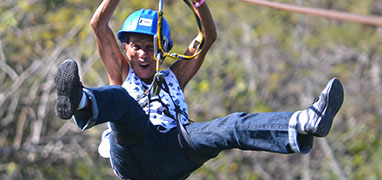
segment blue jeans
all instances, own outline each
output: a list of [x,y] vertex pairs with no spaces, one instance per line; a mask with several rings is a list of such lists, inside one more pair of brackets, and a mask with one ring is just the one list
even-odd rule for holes
[[[98,88],[89,88],[84,90],[91,100],[91,110],[81,110],[76,113],[74,117],[76,124],[83,130],[87,129],[95,125],[106,122],[110,122],[111,133],[120,137],[131,137],[145,130],[145,135],[140,141],[133,145],[128,147],[118,144],[111,134],[110,139],[110,152],[111,163],[116,175],[122,179],[184,179],[189,176],[192,172],[201,166],[195,164],[187,158],[178,142],[176,128],[173,129],[166,133],[160,133],[157,127],[151,124],[146,114],[135,100],[129,95],[125,89],[119,86],[106,86]],[[216,157],[222,150],[236,148],[244,150],[249,150],[266,151],[280,153],[293,153],[295,149],[305,154],[311,150],[313,142],[313,136],[296,134],[294,136],[290,136],[291,125],[288,121],[294,112],[273,112],[271,113],[258,113],[254,114],[240,113],[234,113],[227,116],[206,122],[195,122],[185,126],[192,142],[198,154],[204,157],[211,158]],[[295,137],[296,142],[291,143],[291,137]],[[294,148],[290,146],[299,146]]]

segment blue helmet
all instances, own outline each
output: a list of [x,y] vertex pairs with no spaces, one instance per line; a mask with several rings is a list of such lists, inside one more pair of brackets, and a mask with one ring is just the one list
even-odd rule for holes
[[[125,35],[129,33],[138,33],[152,35],[154,36],[157,32],[158,14],[158,12],[150,9],[143,9],[136,11],[127,17],[123,25],[121,30],[117,33],[118,39],[122,42],[126,41],[125,40]],[[166,19],[163,16],[162,23],[162,31],[163,35],[168,42],[168,45],[167,50],[171,49],[173,45],[171,38],[171,33],[169,25]]]

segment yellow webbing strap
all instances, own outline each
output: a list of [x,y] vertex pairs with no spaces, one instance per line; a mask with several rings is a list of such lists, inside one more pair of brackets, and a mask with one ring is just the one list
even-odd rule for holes
[[[158,53],[162,53],[163,57],[163,58],[167,56],[178,60],[190,60],[198,56],[201,51],[204,44],[204,30],[200,19],[197,15],[194,8],[189,0],[184,0],[184,1],[193,11],[195,18],[196,19],[199,31],[202,33],[201,41],[198,45],[194,54],[190,56],[178,53],[170,53],[163,49],[162,45],[163,41],[162,26],[163,13],[162,8],[162,0],[160,2],[160,9],[158,12],[158,19],[157,34],[156,36],[157,40],[157,44],[159,51]],[[157,71],[159,71],[159,67],[160,61],[162,56],[157,56],[157,54],[154,54],[154,58],[156,59],[157,63]]]

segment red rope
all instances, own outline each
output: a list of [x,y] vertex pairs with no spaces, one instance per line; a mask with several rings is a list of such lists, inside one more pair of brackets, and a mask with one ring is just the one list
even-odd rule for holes
[[272,8],[284,10],[292,12],[307,14],[317,16],[325,17],[327,18],[340,20],[353,22],[377,26],[382,26],[382,17],[378,16],[369,16],[349,13],[317,8],[313,8],[293,5],[283,4],[281,3],[262,0],[240,0],[247,2],[255,4]]

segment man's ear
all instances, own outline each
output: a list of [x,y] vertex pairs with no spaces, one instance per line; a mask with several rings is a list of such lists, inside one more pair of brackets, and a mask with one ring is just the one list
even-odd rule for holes
[[128,54],[128,50],[129,51],[131,47],[126,43],[123,43],[122,46],[123,50],[124,49],[127,61],[130,62],[130,58]]

